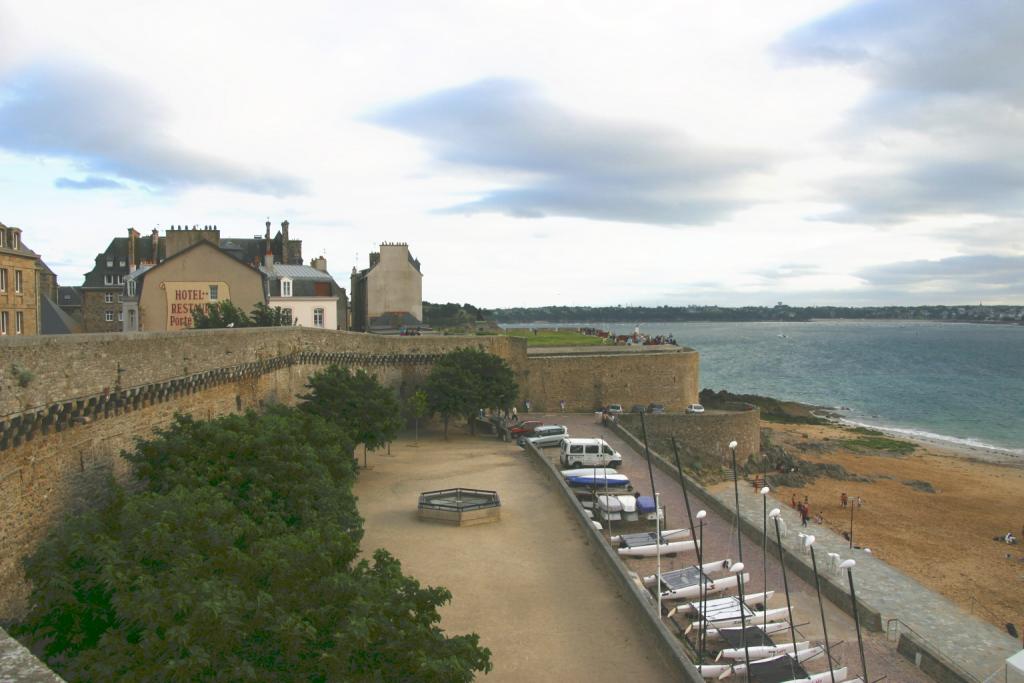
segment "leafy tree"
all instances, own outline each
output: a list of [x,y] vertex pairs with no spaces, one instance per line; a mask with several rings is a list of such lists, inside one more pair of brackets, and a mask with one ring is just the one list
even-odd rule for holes
[[430,411],[441,415],[444,422],[444,432],[447,439],[448,422],[451,416],[465,416],[473,434],[475,430],[474,417],[481,408],[506,410],[515,403],[518,391],[513,371],[503,359],[475,348],[453,350],[437,360],[428,377],[425,386]]
[[263,415],[231,416],[204,423],[182,416],[129,456],[145,489],[132,495],[119,492],[107,506],[68,519],[25,564],[34,588],[28,618],[14,630],[42,649],[49,663],[68,680],[250,681],[469,681],[475,671],[490,671],[490,654],[475,634],[447,637],[439,627],[437,608],[452,597],[445,588],[427,587],[402,574],[400,564],[382,549],[357,562],[361,525],[350,486],[356,473],[347,436],[323,418],[296,409],[276,408]]
[[362,370],[352,373],[346,368],[333,365],[310,377],[307,387],[311,392],[300,397],[305,401],[301,408],[307,412],[321,416],[336,425],[356,443],[361,443],[370,450],[376,449],[393,440],[402,426],[400,407],[394,392],[379,383],[376,378]]
[[192,309],[191,313],[193,320],[193,329],[205,329],[235,327],[245,327],[250,326],[251,322],[245,312],[230,301],[226,300],[209,304],[205,306],[198,306]]
[[405,406],[407,414],[414,419],[415,437],[415,442],[418,443],[418,426],[419,420],[426,416],[429,411],[429,407],[427,394],[424,390],[420,389],[406,399]]
[[258,302],[250,313],[251,325],[257,327],[266,327],[287,326],[292,324],[291,315],[286,315],[284,310],[279,306],[271,308],[263,302]]

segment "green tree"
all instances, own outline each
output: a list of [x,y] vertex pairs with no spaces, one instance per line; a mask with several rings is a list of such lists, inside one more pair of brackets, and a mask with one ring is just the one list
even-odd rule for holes
[[208,304],[204,306],[197,306],[191,310],[194,329],[205,329],[235,327],[245,327],[250,326],[251,322],[245,312],[228,300]]
[[245,681],[465,681],[490,668],[490,654],[474,634],[449,637],[440,629],[437,609],[452,597],[443,587],[426,587],[402,574],[399,562],[380,549],[368,560],[357,560],[362,529],[351,488],[356,472],[347,435],[322,418],[296,409],[274,408],[265,415],[247,414],[202,423],[183,416],[129,456],[144,487],[139,493],[118,493],[105,507],[68,518],[25,564],[33,589],[28,617],[13,630],[43,652],[48,662],[68,680]]
[[475,417],[481,408],[507,410],[516,402],[518,390],[513,371],[503,359],[475,348],[465,348],[449,352],[436,361],[425,383],[429,410],[443,417],[445,438],[447,437],[449,419],[454,416],[465,416],[473,434],[475,434]]
[[321,416],[336,425],[351,438],[354,443],[360,443],[372,451],[393,440],[402,426],[400,406],[394,392],[380,384],[376,378],[362,370],[352,373],[346,368],[332,365],[310,377],[307,387],[311,392],[300,397],[303,401],[302,410]]
[[415,442],[418,443],[418,426],[419,420],[426,416],[429,411],[429,407],[427,394],[424,390],[420,389],[406,399],[405,404],[406,413],[414,419],[415,438]]
[[249,315],[252,326],[259,327],[271,327],[292,325],[291,315],[286,315],[283,309],[279,305],[272,308],[263,302],[258,302]]

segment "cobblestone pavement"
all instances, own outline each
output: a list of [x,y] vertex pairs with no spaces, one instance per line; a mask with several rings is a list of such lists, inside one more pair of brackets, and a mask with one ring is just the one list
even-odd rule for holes
[[[547,423],[566,424],[573,436],[601,436],[625,457],[621,472],[629,475],[635,487],[645,495],[651,487],[646,461],[623,440],[599,423],[593,414],[549,414],[539,417]],[[865,653],[871,680],[886,676],[888,681],[903,683],[926,683],[932,680],[895,651],[895,643],[889,643],[884,635],[863,630]],[[767,566],[767,585],[777,592],[767,605],[772,608],[785,606],[782,572],[777,556],[769,555],[765,563],[760,542],[744,536],[742,544],[744,563],[751,578],[746,588],[750,593],[764,590]],[[826,624],[833,657],[854,676],[861,671],[853,618],[826,600],[824,604]],[[799,639],[823,642],[825,634],[821,622],[821,612],[813,583],[807,583],[791,571],[787,573]],[[735,525],[709,510],[704,531],[704,562],[727,558],[737,561],[739,556]],[[653,468],[654,480],[667,516],[666,528],[689,527],[681,489],[676,482],[658,468]],[[642,575],[655,574],[656,558],[625,560],[630,568]],[[696,555],[689,553],[662,562],[663,571],[693,564]],[[752,492],[745,496],[741,486],[741,508],[747,496],[757,503],[758,525],[761,519],[761,499],[759,495],[753,500]],[[704,507],[696,496],[691,496],[691,507],[693,514]],[[868,578],[858,573],[858,599]],[[822,661],[808,663],[808,669],[818,671],[826,668]],[[825,551],[822,547],[818,552],[820,569],[824,569]],[[545,454],[557,460],[557,449],[548,449]],[[641,531],[647,528],[633,524],[626,531]],[[623,529],[613,528],[611,533],[620,533]],[[732,489],[728,499],[732,508]]]

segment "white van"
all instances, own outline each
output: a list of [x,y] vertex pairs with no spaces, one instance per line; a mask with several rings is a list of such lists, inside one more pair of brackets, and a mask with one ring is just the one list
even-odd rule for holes
[[622,456],[608,445],[602,438],[568,438],[561,441],[560,461],[563,466],[572,468],[587,467],[619,467],[622,462]]

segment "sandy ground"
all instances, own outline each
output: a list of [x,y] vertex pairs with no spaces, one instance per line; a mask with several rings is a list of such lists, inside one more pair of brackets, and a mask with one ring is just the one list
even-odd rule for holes
[[[554,485],[514,444],[453,434],[450,441],[421,436],[418,446],[402,440],[392,445],[391,456],[373,453],[355,488],[365,521],[364,556],[383,546],[402,561],[404,571],[426,585],[443,585],[453,592],[453,602],[441,609],[442,627],[452,634],[476,632],[491,651],[494,669],[485,679],[499,681],[574,681],[671,680],[670,671],[644,636],[631,626],[631,614],[606,569],[598,564],[577,521],[571,516]],[[455,527],[417,520],[416,507],[419,492],[457,486],[497,490],[502,498],[501,522],[471,527]]]
[[[856,436],[837,426],[762,424],[772,430],[772,440],[806,461],[838,463],[853,473],[873,477],[872,483],[843,481],[822,477],[802,489],[777,488],[777,497],[789,501],[793,495],[809,497],[812,515],[821,511],[826,525],[839,533],[850,529],[850,509],[840,508],[840,494],[863,497],[864,506],[853,511],[854,542],[871,549],[877,556],[985,620],[1001,628],[1008,622],[1024,629],[1024,545],[1010,545],[992,540],[1010,530],[1020,537],[1024,529],[1024,466],[992,462],[993,455],[980,449],[946,448],[922,441],[915,452],[905,456],[857,453],[836,443]],[[930,482],[936,493],[925,493],[902,483],[914,480]]]

